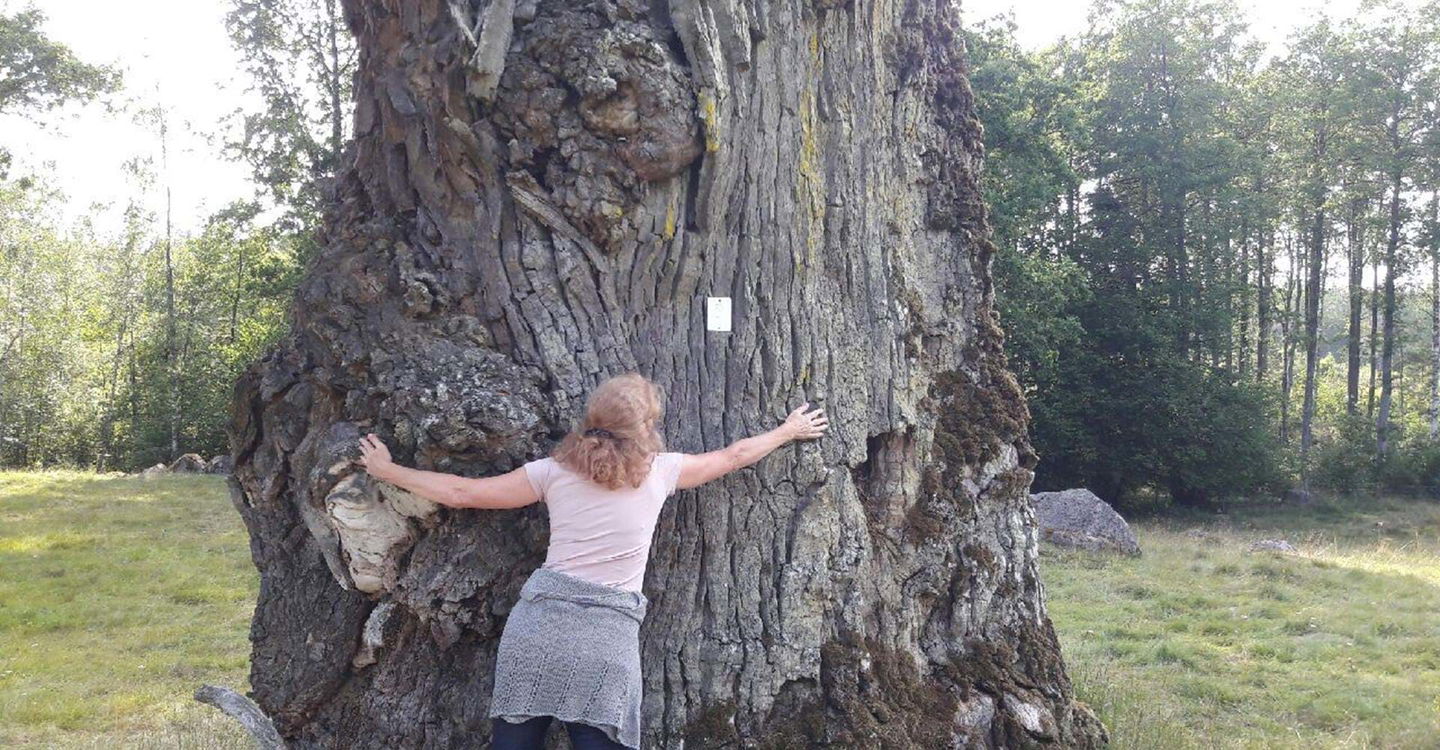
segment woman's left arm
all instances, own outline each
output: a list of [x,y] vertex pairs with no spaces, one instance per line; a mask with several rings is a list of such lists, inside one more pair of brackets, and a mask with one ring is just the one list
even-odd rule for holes
[[437,503],[451,507],[493,509],[519,508],[541,500],[527,479],[524,467],[494,477],[470,478],[444,473],[427,471],[401,466],[392,462],[388,449],[372,432],[360,440],[361,456],[360,462],[373,478],[390,483]]

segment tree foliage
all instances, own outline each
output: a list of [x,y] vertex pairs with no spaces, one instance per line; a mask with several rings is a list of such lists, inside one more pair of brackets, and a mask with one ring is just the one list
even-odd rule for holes
[[[1036,483],[1045,489],[1083,485],[1121,503],[1154,497],[1195,504],[1253,492],[1278,492],[1318,461],[1333,461],[1335,445],[1354,435],[1355,425],[1331,412],[1326,377],[1359,383],[1362,302],[1374,299],[1377,314],[1427,302],[1434,290],[1417,286],[1386,294],[1386,280],[1403,278],[1423,244],[1412,197],[1436,184],[1414,165],[1435,152],[1435,96],[1436,6],[1379,5],[1352,19],[1318,18],[1298,28],[1281,51],[1268,57],[1249,31],[1239,4],[1228,0],[1097,0],[1086,29],[1043,50],[1028,53],[1014,42],[1014,23],[1000,18],[977,24],[966,35],[987,145],[986,188],[998,239],[997,286],[1011,357],[1029,395],[1039,462]],[[1394,331],[1376,330],[1379,391],[1393,373],[1382,352],[1429,327],[1423,319]],[[1355,325],[1337,330],[1328,281],[1348,277]],[[1356,265],[1334,262],[1348,236]],[[1376,262],[1368,291],[1357,271]],[[1367,460],[1371,481],[1381,476],[1383,461]],[[1410,397],[1411,417],[1428,406],[1425,398]],[[1321,453],[1304,461],[1313,432]],[[1329,355],[1347,358],[1339,368],[1323,362]],[[1337,473],[1329,464],[1321,469],[1322,484]],[[1396,169],[1404,172],[1401,190],[1393,189]],[[1381,209],[1397,208],[1393,223]]]
[[234,113],[238,131],[225,146],[230,154],[250,166],[254,180],[284,212],[282,228],[300,234],[317,227],[325,188],[336,172],[350,128],[351,92],[356,52],[336,0],[233,0],[225,26],[243,61],[253,92],[260,99],[258,108]]
[[32,111],[51,109],[67,101],[83,100],[117,90],[121,76],[115,68],[84,63],[68,47],[50,39],[42,31],[45,15],[37,9],[28,8],[12,14],[0,13],[0,113],[8,114],[23,110]]

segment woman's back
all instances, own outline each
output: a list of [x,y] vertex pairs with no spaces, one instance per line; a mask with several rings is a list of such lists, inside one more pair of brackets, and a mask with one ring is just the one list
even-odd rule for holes
[[639,592],[641,588],[656,521],[666,498],[675,491],[684,454],[663,451],[655,455],[650,471],[639,487],[624,487],[612,490],[599,485],[549,457],[524,464],[527,479],[548,509],[550,518],[550,542],[544,567],[596,582]]

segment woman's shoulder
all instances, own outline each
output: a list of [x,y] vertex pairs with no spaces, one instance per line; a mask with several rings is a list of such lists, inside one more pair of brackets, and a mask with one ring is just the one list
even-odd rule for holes
[[544,498],[547,488],[560,466],[552,457],[548,456],[526,462],[522,466],[525,476],[537,494]]
[[548,471],[556,468],[560,468],[561,464],[552,456],[544,456],[528,461],[523,464],[527,471]]
[[668,494],[673,493],[676,488],[685,454],[680,452],[661,452],[656,455],[652,471],[660,477]]
[[653,465],[656,470],[665,470],[677,465],[683,461],[685,454],[680,452],[663,451],[656,454]]

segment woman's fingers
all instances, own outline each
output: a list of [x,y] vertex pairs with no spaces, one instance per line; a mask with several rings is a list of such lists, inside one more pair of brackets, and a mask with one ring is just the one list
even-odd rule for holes
[[369,463],[373,456],[378,451],[377,444],[378,441],[373,432],[360,438],[359,445],[361,455],[360,462],[368,467]]
[[793,415],[799,417],[800,437],[807,439],[818,437],[824,433],[828,426],[828,418],[824,413],[823,408],[818,407],[809,411],[805,411],[808,402],[793,413]]
[[786,421],[794,424],[797,430],[797,435],[802,438],[813,438],[822,435],[828,427],[828,418],[824,412],[823,407],[816,407],[811,409],[808,400],[792,411]]

